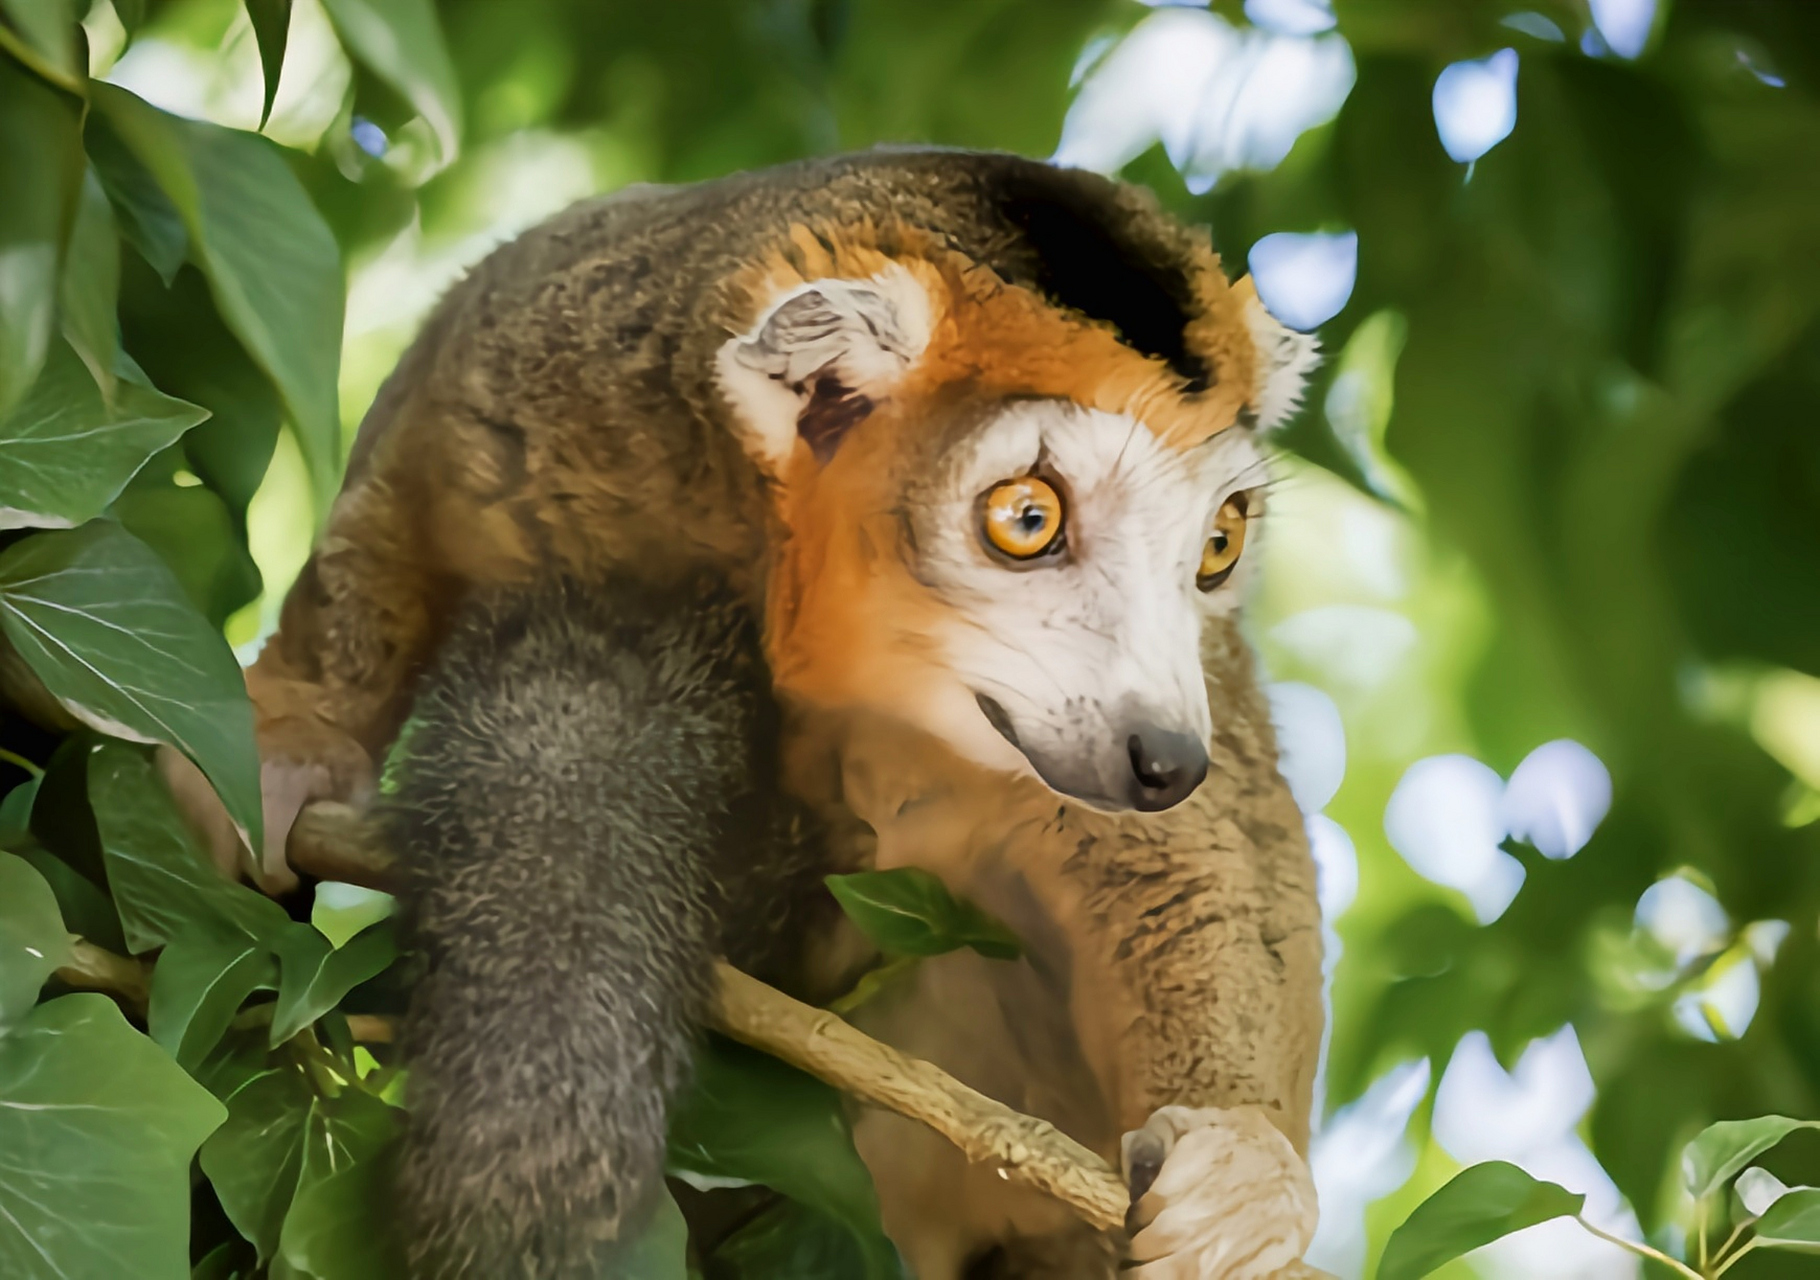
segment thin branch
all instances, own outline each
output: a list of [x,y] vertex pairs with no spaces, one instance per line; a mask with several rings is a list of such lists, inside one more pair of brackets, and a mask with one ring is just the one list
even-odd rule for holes
[[149,967],[142,961],[117,954],[97,946],[78,936],[71,935],[70,953],[65,963],[55,971],[55,976],[71,988],[114,995],[129,1005],[135,1012],[143,1014],[148,1005],[150,988]]
[[831,1012],[803,1004],[721,962],[716,967],[719,990],[713,1022],[728,1035],[805,1070],[849,1094],[924,1123],[958,1146],[971,1160],[997,1167],[1007,1179],[1039,1189],[1064,1201],[1095,1226],[1110,1230],[1122,1226],[1131,1198],[1121,1178],[1105,1160],[1044,1121],[1014,1111],[960,1083],[930,1063],[907,1056],[863,1034]]
[[[832,1012],[805,1004],[719,961],[712,1025],[724,1034],[794,1065],[842,1092],[925,1124],[955,1144],[972,1161],[989,1163],[1008,1180],[1040,1190],[1062,1200],[1096,1228],[1121,1229],[1130,1201],[1127,1187],[1112,1164],[1043,1120],[1017,1112],[966,1086],[932,1063],[907,1056],[859,1031]],[[400,879],[396,860],[360,813],[345,805],[318,801],[303,811],[288,840],[287,857],[294,868],[316,876],[394,892]],[[1276,1274],[1275,1280],[1317,1280],[1327,1274],[1297,1261]]]
[[1713,1273],[1713,1280],[1717,1280],[1727,1272],[1741,1259],[1753,1251],[1761,1242],[1759,1238],[1753,1238],[1741,1246],[1729,1257],[1724,1260]]
[[1643,1243],[1626,1239],[1602,1230],[1591,1223],[1583,1216],[1576,1215],[1575,1220],[1590,1233],[1606,1241],[1638,1255],[1659,1262],[1689,1280],[1704,1280],[1699,1273],[1671,1256]]

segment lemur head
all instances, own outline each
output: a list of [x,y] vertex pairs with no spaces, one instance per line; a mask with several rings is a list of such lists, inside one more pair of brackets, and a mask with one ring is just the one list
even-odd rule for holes
[[1231,618],[1253,566],[1247,535],[1261,513],[1264,463],[1257,436],[1293,411],[1314,356],[1312,340],[1285,330],[1263,311],[1248,281],[1228,285],[1209,246],[1169,224],[1173,257],[1132,248],[1100,212],[1060,204],[1018,217],[1037,264],[1030,280],[905,228],[799,226],[776,257],[739,284],[754,319],[719,349],[716,371],[745,447],[770,480],[783,536],[770,574],[767,643],[779,691],[814,705],[883,711],[913,723],[988,768],[1034,773],[1056,791],[1103,809],[1165,810],[1186,798],[1204,778],[1215,717],[1201,667],[1203,633]]

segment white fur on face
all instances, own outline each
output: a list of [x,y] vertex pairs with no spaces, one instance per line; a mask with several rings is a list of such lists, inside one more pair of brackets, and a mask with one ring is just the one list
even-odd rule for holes
[[[1153,728],[1207,742],[1212,726],[1200,659],[1201,630],[1208,617],[1233,610],[1251,570],[1249,551],[1225,585],[1202,593],[1194,578],[1221,502],[1263,480],[1262,458],[1246,431],[1228,430],[1186,454],[1167,449],[1141,422],[1055,400],[1011,404],[958,442],[907,496],[913,535],[913,572],[949,607],[938,643],[955,678],[973,695],[993,700],[1002,710],[1024,758],[1055,789],[1118,808],[1130,784],[1130,735]],[[985,549],[980,530],[980,497],[1000,481],[1035,474],[1054,484],[1063,495],[1066,554],[1010,565]],[[950,706],[940,729],[957,747],[984,763],[1006,768],[1006,744],[984,714],[957,717]]]

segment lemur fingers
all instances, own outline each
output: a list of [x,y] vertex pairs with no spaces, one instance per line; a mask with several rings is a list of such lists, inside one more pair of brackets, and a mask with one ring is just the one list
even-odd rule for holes
[[1249,1107],[1228,1110],[1171,1106],[1157,1110],[1143,1128],[1125,1134],[1122,1145],[1126,1177],[1135,1197],[1130,1215],[1129,1280],[1263,1280],[1296,1264],[1311,1242],[1317,1220],[1315,1191],[1307,1164],[1261,1109]]

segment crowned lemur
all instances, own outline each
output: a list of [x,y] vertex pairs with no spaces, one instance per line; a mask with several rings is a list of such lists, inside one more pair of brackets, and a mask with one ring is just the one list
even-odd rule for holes
[[825,872],[918,865],[1007,921],[1027,945],[1016,963],[959,953],[930,960],[855,1015],[863,1028],[1125,1164],[1139,1196],[1130,1233],[1099,1233],[895,1115],[858,1114],[855,1140],[877,1183],[886,1226],[920,1280],[1014,1277],[1254,1277],[1289,1264],[1306,1240],[1243,1230],[1245,1187],[1301,1186],[1322,1010],[1315,876],[1238,621],[1263,508],[1261,434],[1293,412],[1314,351],[1224,275],[1208,243],[1130,187],[1008,156],[916,149],[817,160],[686,188],[640,189],[578,205],[493,253],[443,300],[366,417],[328,525],[249,679],[264,759],[268,878],[284,877],[284,835],[307,800],[371,798],[376,764],[401,734],[381,812],[410,869],[412,920],[429,965],[406,1026],[413,1110],[399,1188],[417,1276],[557,1280],[611,1273],[614,1243],[637,1231],[662,1172],[666,1106],[685,1082],[717,952],[812,1001],[838,992],[874,959],[820,887]]

